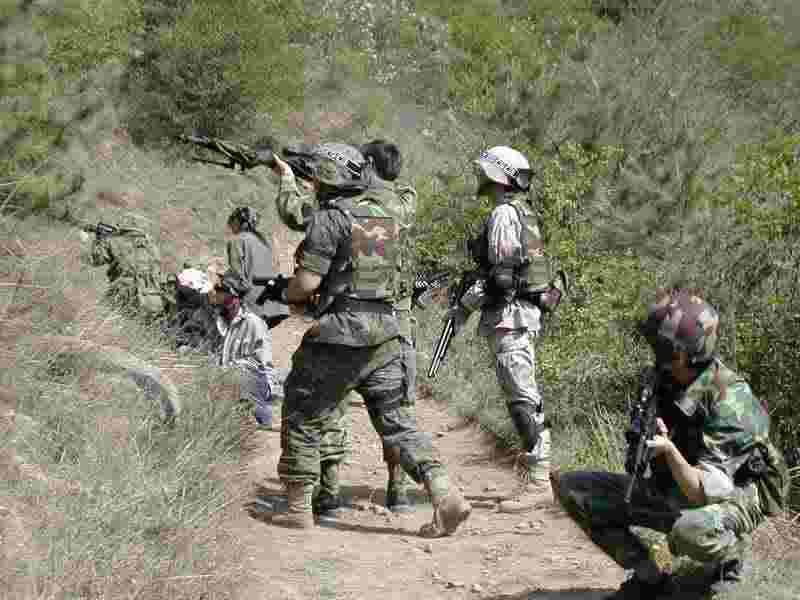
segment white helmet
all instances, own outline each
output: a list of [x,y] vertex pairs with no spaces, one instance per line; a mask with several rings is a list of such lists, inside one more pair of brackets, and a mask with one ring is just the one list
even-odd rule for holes
[[523,154],[507,146],[496,146],[482,152],[479,158],[473,162],[489,180],[527,192],[530,186],[532,172],[529,163]]

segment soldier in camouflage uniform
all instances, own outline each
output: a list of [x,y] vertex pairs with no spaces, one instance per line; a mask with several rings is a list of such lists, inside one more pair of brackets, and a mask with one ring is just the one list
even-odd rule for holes
[[667,533],[671,552],[705,563],[715,575],[709,583],[714,592],[740,579],[742,572],[742,553],[746,540],[767,515],[781,510],[786,497],[788,477],[782,457],[769,439],[770,419],[765,405],[757,399],[744,379],[725,366],[714,354],[719,322],[717,311],[694,292],[684,289],[662,290],[639,328],[654,350],[658,377],[655,392],[658,405],[658,433],[647,444],[652,451],[651,477],[638,480],[629,506],[624,499],[631,475],[602,472],[570,472],[553,476],[554,495],[596,544],[624,568],[635,572],[611,598],[618,600],[653,598],[674,589],[674,580],[660,571],[643,543],[629,530],[632,524]]
[[[354,156],[361,162],[367,162],[371,167],[364,171],[365,184],[371,189],[393,200],[406,231],[413,225],[416,209],[416,191],[411,187],[394,184],[402,167],[402,156],[397,146],[383,140],[373,140],[360,148],[361,157]],[[347,403],[342,403],[340,427],[331,433],[330,439],[323,440],[320,488],[314,502],[315,512],[324,516],[335,515],[341,505],[338,471],[347,451]],[[313,190],[308,182],[294,178],[294,185],[282,177],[281,189],[276,199],[277,211],[284,224],[296,231],[305,231],[307,223],[319,205]],[[400,338],[405,358],[408,391],[405,400],[409,410],[413,410],[416,394],[416,356],[414,340],[414,319],[411,313],[411,300],[410,289],[403,289],[400,294],[401,298],[395,305],[401,330]],[[384,446],[384,459],[387,464],[388,479],[386,493],[386,507],[395,512],[406,512],[414,510],[407,492],[412,482],[393,455]],[[280,176],[282,172],[279,165],[275,170]],[[296,256],[302,255],[302,243]]]
[[535,354],[533,342],[539,331],[542,311],[553,309],[560,299],[564,283],[551,278],[536,215],[522,195],[530,189],[531,170],[527,160],[519,151],[500,145],[484,152],[474,162],[478,179],[478,195],[488,195],[496,204],[477,238],[470,243],[472,256],[479,266],[480,277],[465,293],[446,318],[453,317],[456,331],[464,324],[472,312],[481,310],[478,334],[487,338],[495,360],[496,376],[505,395],[509,414],[521,439],[525,454],[524,486],[517,497],[500,503],[500,512],[519,512],[531,509],[549,490],[550,432],[546,425],[543,402],[535,378]]
[[[311,495],[320,471],[320,444],[330,428],[338,427],[339,410],[348,392],[354,389],[363,396],[372,422],[386,447],[415,481],[424,484],[434,506],[433,521],[422,528],[421,536],[450,535],[468,516],[472,508],[450,484],[444,467],[436,458],[430,437],[417,430],[414,416],[407,405],[408,384],[406,358],[400,340],[400,326],[394,304],[398,297],[402,239],[401,216],[395,211],[396,201],[389,191],[364,190],[359,154],[344,144],[324,144],[315,150],[316,172],[314,183],[321,208],[311,213],[296,275],[271,291],[270,298],[301,304],[319,292],[318,321],[306,334],[292,361],[292,369],[286,382],[282,429],[282,454],[277,471],[288,489],[289,513],[275,517],[274,521],[284,525],[303,528],[313,526]],[[294,190],[294,178],[290,168],[281,161],[282,183]]]
[[166,306],[164,294],[160,255],[158,248],[147,233],[142,219],[135,215],[128,215],[118,224],[119,232],[106,237],[96,237],[92,244],[91,261],[94,266],[108,265],[107,275],[110,283],[107,294],[116,304],[144,313],[146,317],[153,318],[163,315]]

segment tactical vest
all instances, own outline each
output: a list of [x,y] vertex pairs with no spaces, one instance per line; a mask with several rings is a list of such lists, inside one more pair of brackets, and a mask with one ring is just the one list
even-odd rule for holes
[[323,292],[319,312],[323,312],[341,297],[352,300],[394,302],[399,296],[403,264],[402,253],[402,244],[405,233],[397,213],[392,204],[397,198],[393,192],[386,190],[382,193],[373,191],[355,197],[339,200],[330,207],[340,211],[347,216],[351,226],[349,243],[342,246],[334,260],[323,284]]
[[[478,236],[469,242],[471,257],[491,278],[501,270],[506,269],[512,271],[514,280],[513,289],[519,298],[532,298],[548,289],[552,281],[549,262],[544,251],[544,245],[537,218],[531,207],[519,198],[514,198],[507,203],[516,211],[522,226],[520,238],[523,254],[508,258],[498,265],[489,262],[488,219],[484,224]],[[490,281],[490,289],[493,287]]]

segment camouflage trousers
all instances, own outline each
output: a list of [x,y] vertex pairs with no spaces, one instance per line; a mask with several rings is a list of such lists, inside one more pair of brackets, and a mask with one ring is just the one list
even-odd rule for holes
[[412,407],[408,406],[408,355],[398,337],[376,347],[360,348],[310,342],[305,339],[293,356],[292,369],[286,381],[282,421],[282,455],[277,469],[282,480],[315,483],[320,475],[320,461],[339,461],[344,457],[346,434],[346,395],[353,390],[363,396],[373,427],[381,438],[387,456],[402,467],[417,483],[443,469],[434,451],[430,436],[418,431]]
[[[507,406],[524,445],[530,445],[539,434],[529,431],[532,425],[522,422],[530,419],[540,431],[544,428],[545,415],[542,398],[535,378],[535,352],[533,342],[534,334],[526,329],[496,329],[488,338],[490,348],[495,360],[495,371],[498,382],[504,393]],[[541,454],[535,458],[544,461],[549,460],[550,454],[549,444],[539,444],[533,448]],[[527,415],[527,419],[518,417],[520,414]]]
[[160,289],[154,287],[150,289],[137,283],[134,277],[128,276],[122,276],[111,282],[107,291],[107,295],[114,303],[143,313],[146,318],[155,318],[163,313],[167,305]]
[[554,495],[568,513],[584,530],[595,543],[624,569],[634,569],[641,574],[652,572],[653,564],[647,546],[630,530],[630,526],[639,526],[666,533],[671,553],[675,556],[686,556],[699,562],[717,564],[728,559],[739,557],[746,547],[749,536],[764,519],[755,485],[735,488],[734,496],[728,500],[699,507],[691,507],[676,485],[665,493],[647,480],[633,492],[630,510],[625,504],[624,495],[631,476],[625,474],[577,471],[560,474],[554,482]]

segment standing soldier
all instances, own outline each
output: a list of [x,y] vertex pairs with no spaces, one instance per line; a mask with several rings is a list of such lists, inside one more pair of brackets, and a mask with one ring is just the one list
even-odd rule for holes
[[[385,202],[393,206],[400,217],[403,229],[407,231],[413,226],[416,208],[416,191],[407,186],[398,186],[395,182],[402,168],[402,154],[395,144],[379,139],[363,145],[358,152],[352,147],[350,153],[355,162],[369,165],[363,172],[364,186],[369,188],[373,194],[380,194]],[[322,516],[334,516],[342,504],[339,492],[339,468],[346,454],[347,402],[342,406],[341,427],[322,443],[322,469],[319,492],[314,501],[315,512]],[[277,211],[283,223],[295,231],[304,231],[311,216],[319,207],[316,196],[307,181],[283,177],[284,172],[279,165],[275,171],[282,175],[281,188],[276,200]],[[411,291],[408,282],[404,281],[400,297],[395,306],[400,326],[400,339],[405,359],[408,392],[405,398],[409,410],[413,410],[416,394],[416,355],[413,331],[414,320],[411,314]],[[384,459],[387,465],[388,480],[386,492],[386,507],[395,512],[410,512],[413,508],[407,492],[412,482],[395,458],[384,446]],[[404,254],[410,254],[408,247],[403,247]],[[298,256],[303,252],[301,246]]]
[[477,195],[487,195],[495,204],[478,237],[470,243],[472,257],[478,264],[482,277],[468,289],[448,315],[454,319],[454,331],[460,328],[475,310],[482,310],[478,333],[487,338],[494,358],[497,379],[505,395],[509,413],[522,442],[525,453],[526,468],[524,476],[525,484],[517,498],[501,502],[501,512],[519,512],[531,509],[536,500],[549,491],[550,445],[550,432],[546,425],[543,402],[535,378],[535,355],[533,342],[539,331],[542,311],[555,309],[566,283],[562,275],[560,281],[552,281],[536,216],[523,194],[529,191],[531,171],[528,161],[520,152],[504,145],[485,150],[474,163],[478,182]]
[[158,248],[146,231],[146,223],[142,217],[132,214],[127,214],[113,231],[105,235],[97,234],[92,244],[91,253],[91,261],[94,266],[108,265],[107,274],[110,283],[107,294],[117,305],[143,312],[147,318],[156,318],[163,314],[166,306],[164,294],[160,255]]
[[[712,593],[722,591],[743,578],[745,541],[766,516],[781,512],[787,498],[789,478],[782,456],[770,440],[770,419],[766,405],[757,399],[744,379],[725,366],[715,354],[719,323],[717,311],[693,291],[676,288],[660,291],[639,328],[655,353],[655,382],[649,386],[655,406],[656,430],[647,443],[651,476],[632,481],[632,475],[604,472],[571,472],[553,475],[553,487],[556,498],[599,547],[625,569],[633,570],[633,575],[608,599],[627,600],[656,597],[674,590],[674,581],[659,569],[645,545],[630,531],[630,526],[647,527],[666,533],[671,552],[704,563],[714,575],[707,583]],[[635,459],[626,461],[629,471],[639,473]],[[632,423],[632,433],[638,431],[640,423]]]
[[[421,535],[432,537],[452,534],[469,515],[472,507],[449,482],[444,466],[436,459],[430,437],[418,431],[407,401],[408,387],[407,368],[400,338],[400,326],[394,305],[400,294],[402,228],[400,216],[386,195],[363,190],[360,154],[344,144],[323,144],[314,150],[315,174],[313,183],[321,208],[312,213],[307,226],[304,248],[294,278],[280,279],[267,289],[269,297],[301,305],[319,293],[318,321],[307,331],[292,361],[292,369],[286,382],[282,429],[282,454],[277,471],[288,489],[289,513],[274,517],[275,523],[302,528],[313,526],[311,496],[320,471],[320,445],[330,427],[337,427],[338,411],[349,391],[357,390],[364,398],[373,425],[386,447],[415,481],[424,484],[434,507],[433,521],[422,528]],[[281,160],[282,184],[294,189],[294,179],[291,169]]]

